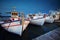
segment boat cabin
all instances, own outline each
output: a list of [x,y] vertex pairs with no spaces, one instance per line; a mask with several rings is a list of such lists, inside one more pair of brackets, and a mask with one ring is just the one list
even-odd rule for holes
[[18,12],[11,12],[11,17],[16,18],[18,18]]
[[20,17],[18,16],[18,12],[11,12],[11,18],[12,22],[14,20],[20,20]]

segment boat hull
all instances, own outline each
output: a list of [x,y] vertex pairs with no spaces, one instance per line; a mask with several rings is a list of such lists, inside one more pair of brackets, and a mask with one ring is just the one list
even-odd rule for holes
[[54,22],[54,18],[50,17],[46,17],[45,20],[45,22],[52,23]]
[[22,25],[20,25],[20,21],[15,21],[17,22],[6,23],[2,24],[2,27],[6,30],[13,33],[17,34],[21,36],[22,34]]
[[37,25],[41,25],[42,26],[44,24],[45,20],[44,18],[40,19],[34,19],[30,21],[31,23]]
[[25,30],[30,22],[31,21],[26,21],[25,19],[24,24],[22,27],[21,21],[16,21],[8,23],[6,23],[2,24],[2,27],[9,32],[11,32],[17,34],[21,36],[23,31]]

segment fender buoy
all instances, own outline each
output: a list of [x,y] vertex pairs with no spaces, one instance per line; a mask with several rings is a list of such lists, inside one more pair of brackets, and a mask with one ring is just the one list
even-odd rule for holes
[[14,21],[14,18],[10,18],[11,21]]
[[20,18],[17,19],[20,20]]

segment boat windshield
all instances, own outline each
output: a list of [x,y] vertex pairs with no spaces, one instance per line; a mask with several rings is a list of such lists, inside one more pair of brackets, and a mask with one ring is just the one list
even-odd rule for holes
[[19,15],[16,13],[12,13],[12,15]]

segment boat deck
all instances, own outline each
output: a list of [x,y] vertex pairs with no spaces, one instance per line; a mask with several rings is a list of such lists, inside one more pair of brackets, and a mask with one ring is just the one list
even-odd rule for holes
[[25,19],[23,27],[23,31],[27,28],[30,22],[31,21],[26,21]]

